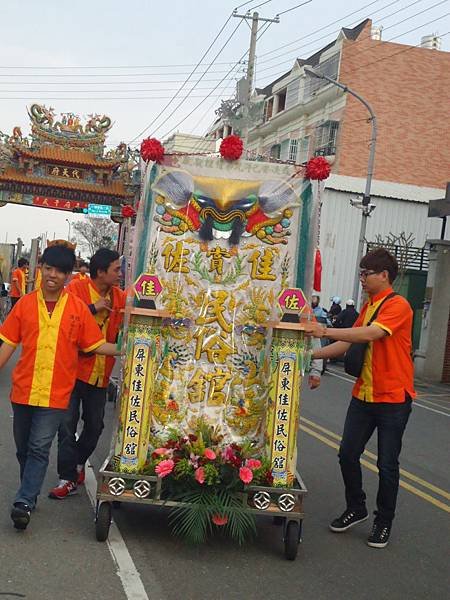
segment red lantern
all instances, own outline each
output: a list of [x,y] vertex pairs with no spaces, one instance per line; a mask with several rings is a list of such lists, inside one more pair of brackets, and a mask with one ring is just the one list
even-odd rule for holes
[[331,170],[330,164],[328,162],[324,157],[319,156],[310,159],[307,163],[305,172],[306,178],[313,180],[323,180],[329,177]]
[[230,135],[223,139],[220,145],[219,151],[222,157],[226,160],[234,161],[240,158],[243,152],[243,143],[242,139],[238,136],[234,135]]
[[131,205],[126,205],[122,206],[121,214],[123,218],[131,218],[135,216],[136,215],[136,211],[134,209]]
[[142,159],[146,162],[152,161],[159,163],[163,160],[165,151],[163,146],[160,141],[154,138],[148,138],[143,140],[141,144],[140,152]]

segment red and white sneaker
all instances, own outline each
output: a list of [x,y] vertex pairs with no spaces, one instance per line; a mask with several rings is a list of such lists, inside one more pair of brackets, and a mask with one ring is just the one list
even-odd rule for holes
[[77,483],[72,481],[64,480],[60,480],[58,486],[49,491],[49,498],[58,499],[63,499],[69,495],[73,495],[77,493]]
[[85,469],[84,465],[78,465],[77,468],[77,474],[78,472],[77,481],[77,485],[83,485],[85,481]]

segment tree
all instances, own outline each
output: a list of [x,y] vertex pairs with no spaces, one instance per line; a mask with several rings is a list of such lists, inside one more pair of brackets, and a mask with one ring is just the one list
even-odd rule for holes
[[83,221],[72,223],[72,227],[75,234],[76,239],[80,246],[87,249],[91,256],[100,248],[106,248],[115,249],[117,244],[118,229],[118,225],[107,218],[85,217]]
[[375,237],[375,241],[368,244],[372,250],[378,247],[384,248],[393,254],[397,260],[399,268],[399,275],[395,283],[395,288],[400,290],[407,270],[411,266],[423,250],[414,246],[415,238],[413,233],[406,234],[404,231],[399,234],[395,234],[391,232],[384,238],[378,233]]

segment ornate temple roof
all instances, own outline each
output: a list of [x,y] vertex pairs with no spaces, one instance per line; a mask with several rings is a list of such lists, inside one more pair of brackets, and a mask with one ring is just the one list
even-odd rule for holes
[[92,183],[80,180],[45,177],[32,174],[10,167],[0,173],[0,182],[8,182],[38,186],[47,186],[50,188],[73,190],[123,198],[129,198],[134,196],[133,192],[127,191],[122,181],[113,181],[105,184],[99,183]]
[[47,144],[35,149],[22,146],[16,146],[16,151],[22,155],[28,157],[43,160],[47,160],[58,163],[78,165],[81,166],[87,166],[95,168],[104,168],[111,169],[121,163],[117,158],[113,159],[109,159],[100,157],[91,152],[70,148],[65,148],[61,146]]

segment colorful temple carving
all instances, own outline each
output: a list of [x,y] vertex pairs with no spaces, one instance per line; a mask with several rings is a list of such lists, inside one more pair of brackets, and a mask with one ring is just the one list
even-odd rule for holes
[[34,103],[28,110],[31,122],[31,137],[23,137],[20,127],[15,127],[11,136],[0,132],[0,204],[12,203],[68,210],[87,208],[88,204],[102,204],[112,206],[112,217],[120,218],[122,204],[133,204],[139,185],[136,175],[139,157],[122,142],[116,149],[105,152],[105,138],[113,123],[109,117],[92,114],[88,116],[86,123],[82,124],[79,117],[72,113],[63,113],[58,120],[53,109]]

